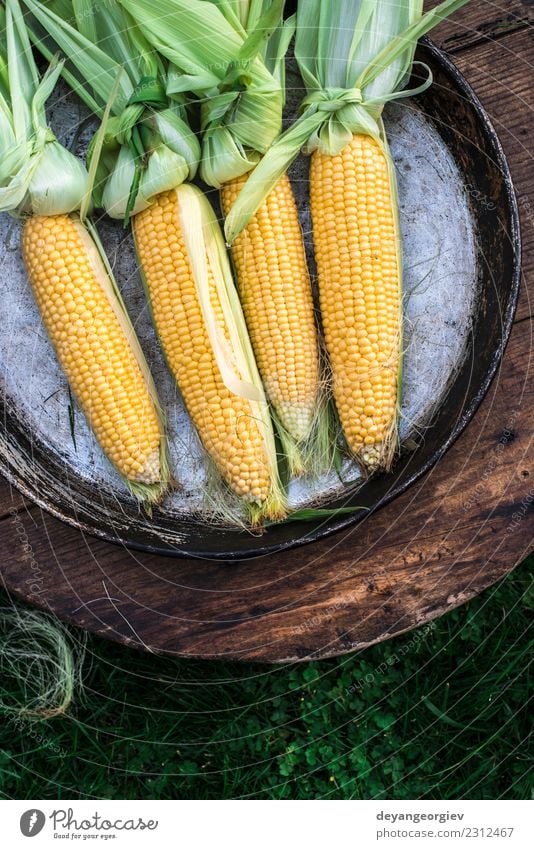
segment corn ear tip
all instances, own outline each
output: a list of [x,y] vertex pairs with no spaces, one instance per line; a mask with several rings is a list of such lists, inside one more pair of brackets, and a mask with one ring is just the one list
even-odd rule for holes
[[368,452],[370,456],[366,457],[366,449],[365,447],[359,451],[355,458],[367,477],[380,472],[390,472],[396,459],[400,452],[400,447],[398,431],[398,423],[396,419],[392,424],[391,428],[385,439],[378,447],[374,446],[369,446],[370,449],[376,448],[376,459],[372,456],[373,452]]
[[261,505],[247,505],[249,514],[250,525],[253,530],[261,530],[262,534],[265,530],[265,522],[280,522],[287,518],[289,510],[286,503],[274,498],[265,502]]
[[321,390],[315,404],[315,415],[307,438],[296,444],[293,449],[293,455],[287,454],[288,450],[282,439],[284,455],[289,457],[289,469],[292,475],[298,477],[316,478],[321,475],[329,472],[334,466],[334,455],[337,429],[333,408],[325,386]]
[[159,506],[169,492],[175,491],[181,488],[181,484],[176,480],[170,469],[170,458],[168,440],[166,436],[162,435],[160,446],[160,480],[154,484],[144,484],[123,478],[127,487],[130,492],[138,501],[147,514],[151,519],[154,506]]
[[307,469],[301,449],[299,445],[283,426],[279,420],[274,410],[270,411],[276,427],[276,433],[279,441],[282,454],[282,465],[290,477],[301,477],[306,474]]

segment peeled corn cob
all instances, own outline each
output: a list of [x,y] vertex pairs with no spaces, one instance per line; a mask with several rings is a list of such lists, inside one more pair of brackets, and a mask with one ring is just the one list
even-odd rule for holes
[[307,91],[297,121],[274,143],[253,172],[227,216],[225,231],[229,243],[236,239],[300,150],[312,155],[310,192],[323,324],[332,371],[334,396],[347,444],[360,461],[372,471],[390,467],[397,448],[402,368],[402,268],[395,175],[381,113],[386,102],[420,93],[432,83],[431,75],[414,90],[403,89],[412,69],[418,39],[468,0],[446,0],[425,13],[422,0],[354,0],[350,4],[331,0],[298,0],[295,54]]
[[[201,192],[193,186],[182,186],[177,189],[158,195],[149,208],[137,214],[132,222],[137,252],[156,328],[169,366],[176,379],[185,403],[204,445],[231,488],[251,506],[253,516],[280,517],[284,512],[284,500],[279,487],[274,439],[265,400],[236,394],[225,383],[213,347],[199,295],[184,228],[188,216],[183,206],[189,202],[198,203],[206,215],[205,226],[216,225],[215,218]],[[233,318],[228,311],[229,303],[223,302],[214,277],[212,262],[207,263],[210,310],[230,354],[228,363],[244,377],[236,346],[247,346],[246,331],[237,324],[232,333]],[[253,357],[249,358],[248,369],[254,372]]]
[[401,268],[399,260],[400,243],[394,197],[390,184],[390,169],[382,144],[369,136],[357,134],[338,156],[330,156],[317,151],[312,154],[310,177],[310,197],[323,326],[333,375],[333,391],[343,430],[350,449],[369,466],[390,467],[397,444],[396,430],[401,342]]
[[[231,246],[240,295],[263,382],[280,424],[298,446],[307,440],[317,419],[320,396],[319,352],[310,278],[297,208],[289,178],[285,173],[273,187],[244,230]],[[261,4],[243,0],[237,7],[227,4],[217,4],[239,32],[253,38],[263,33],[260,54],[265,69],[273,76],[268,96],[259,97],[253,121],[246,110],[234,112],[233,104],[229,104],[231,131],[237,135],[247,131],[247,126],[265,120],[268,104],[273,110],[273,119],[266,135],[257,138],[256,149],[263,154],[265,141],[271,143],[281,130],[281,115],[285,97],[285,73],[284,58],[293,30],[293,23],[283,21],[284,2],[269,0]],[[210,159],[200,167],[205,180],[216,186],[222,181],[221,195],[223,211],[226,217],[251,173],[242,174],[243,166],[239,145],[217,151],[217,133],[230,129],[220,120],[218,106],[204,102],[204,125],[207,129],[204,153]],[[293,451],[290,441],[285,440],[285,449],[292,473],[303,472],[298,450]],[[249,167],[256,165],[254,152]],[[210,123],[210,111],[215,119]]]
[[22,232],[22,254],[31,285],[46,328],[70,384],[101,445],[134,495],[147,504],[158,501],[168,487],[169,479],[164,428],[153,382],[110,268],[92,225],[83,223],[77,211],[88,205],[89,179],[85,166],[56,140],[46,120],[45,106],[63,67],[55,62],[40,79],[18,0],[8,0],[0,9],[0,47],[3,157],[0,161],[0,209],[25,219]]
[[131,482],[151,486],[161,481],[160,449],[162,437],[159,418],[142,370],[129,341],[119,309],[110,297],[107,270],[87,231],[77,217],[64,215],[30,217],[24,224],[22,240],[23,259],[40,313],[65,375],[104,451],[123,476]]
[[[289,178],[285,174],[271,192],[248,225],[232,245],[232,253],[242,305],[260,371],[267,394],[282,424],[298,444],[309,436],[316,412],[319,383],[318,347],[310,280],[297,210]],[[225,183],[221,190],[223,212],[227,214],[247,180],[246,175]]]

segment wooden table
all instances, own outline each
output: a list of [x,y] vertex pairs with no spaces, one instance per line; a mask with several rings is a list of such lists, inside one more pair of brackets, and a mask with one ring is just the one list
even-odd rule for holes
[[435,468],[403,496],[349,532],[343,532],[320,543],[266,559],[261,570],[261,592],[246,564],[227,564],[224,585],[220,581],[220,563],[172,560],[133,552],[87,537],[43,513],[4,483],[0,483],[0,552],[4,584],[10,592],[100,635],[141,649],[189,656],[280,661],[333,655],[358,649],[421,624],[468,600],[509,572],[532,548],[534,481],[532,442],[532,308],[534,252],[534,178],[530,148],[534,132],[532,70],[533,55],[532,2],[475,0],[432,35],[448,51],[481,98],[501,138],[512,169],[522,217],[524,249],[523,288],[512,335],[502,366],[482,407],[462,437]]

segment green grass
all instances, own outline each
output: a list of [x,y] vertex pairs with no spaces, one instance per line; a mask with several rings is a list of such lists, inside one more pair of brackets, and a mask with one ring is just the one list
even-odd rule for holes
[[[531,557],[505,580],[475,600],[426,627],[363,652],[336,660],[282,667],[184,661],[148,656],[90,637],[83,657],[83,635],[61,628],[52,639],[46,627],[36,635],[5,619],[0,645],[3,657],[0,694],[3,716],[0,733],[0,794],[16,798],[274,798],[517,799],[532,798],[528,703],[533,595]],[[42,721],[17,712],[17,706],[40,712],[69,702],[69,681],[57,676],[67,657],[82,668],[66,713]],[[12,602],[4,595],[0,601],[9,608]]]

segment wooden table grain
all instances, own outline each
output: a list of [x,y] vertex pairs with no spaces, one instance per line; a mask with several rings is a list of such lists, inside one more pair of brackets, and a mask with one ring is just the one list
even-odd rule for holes
[[356,527],[311,546],[249,562],[224,564],[195,560],[175,560],[134,552],[88,537],[47,515],[0,481],[0,560],[4,586],[9,592],[101,636],[148,651],[198,657],[279,662],[325,657],[352,651],[413,628],[468,600],[509,572],[532,549],[534,489],[532,438],[533,391],[532,297],[534,293],[534,175],[531,167],[534,126],[532,2],[475,0],[433,34],[434,40],[447,50],[479,95],[499,134],[510,163],[521,213],[524,251],[522,292],[511,339],[489,394],[467,430],[436,467],[397,500]]

